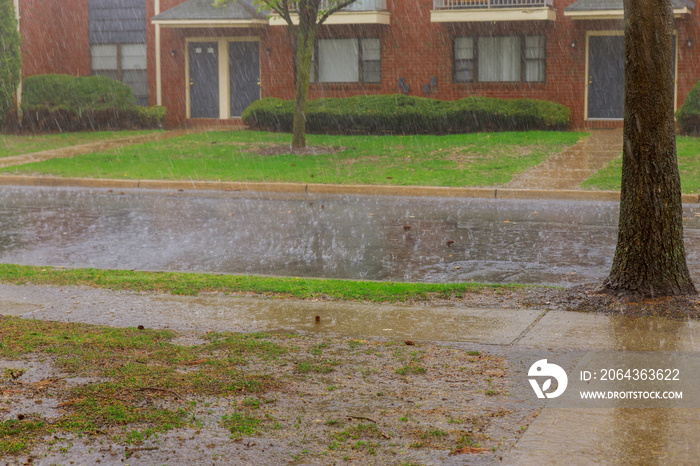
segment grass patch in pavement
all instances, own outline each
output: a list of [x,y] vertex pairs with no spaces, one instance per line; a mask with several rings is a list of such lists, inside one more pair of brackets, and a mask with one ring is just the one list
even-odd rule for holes
[[154,130],[140,130],[138,131],[111,131],[89,132],[79,132],[33,135],[14,135],[0,134],[0,158],[20,155],[56,149],[95,142],[112,140],[118,138],[138,136],[162,131]]
[[400,185],[454,186],[497,186],[509,182],[514,175],[534,166],[577,142],[584,134],[568,132],[513,132],[452,135],[372,136],[308,135],[308,146],[326,148],[313,155],[292,154],[288,149],[291,139],[289,134],[246,131],[222,131],[188,135],[65,159],[56,159],[3,169],[7,173],[50,175],[70,177],[125,179],[205,180],[225,181]]
[[120,290],[166,292],[182,295],[196,295],[202,292],[253,293],[305,299],[314,298],[355,301],[383,302],[428,301],[432,299],[462,298],[465,294],[487,289],[501,289],[505,290],[522,289],[526,285],[495,285],[468,283],[429,284],[419,283],[382,282],[282,277],[271,277],[165,272],[144,272],[120,270],[80,269],[71,269],[0,264],[0,283],[67,286],[74,285]]
[[[677,136],[677,153],[679,169],[681,180],[681,188],[683,193],[696,193],[700,192],[700,138],[694,137]],[[611,190],[621,190],[621,184],[622,158],[621,156],[608,163],[608,165],[586,180],[581,185],[581,187],[590,189]]]
[[68,376],[86,378],[92,382],[76,386],[66,384],[60,379],[49,379],[34,383],[23,383],[9,387],[24,390],[29,394],[59,398],[65,413],[56,419],[42,419],[35,415],[0,422],[0,454],[17,454],[26,450],[41,437],[69,432],[78,435],[100,434],[112,428],[123,443],[138,443],[141,438],[193,423],[187,396],[233,396],[268,392],[282,385],[270,375],[246,373],[239,368],[242,364],[268,358],[277,358],[287,353],[288,349],[266,340],[269,336],[261,334],[207,333],[205,344],[193,347],[179,346],[170,341],[177,335],[171,331],[129,328],[114,328],[83,324],[36,321],[0,315],[0,358],[16,359],[31,355],[50,359],[55,367]]

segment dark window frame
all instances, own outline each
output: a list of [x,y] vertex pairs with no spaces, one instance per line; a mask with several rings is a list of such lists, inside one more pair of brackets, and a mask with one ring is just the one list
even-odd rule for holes
[[[518,83],[525,84],[542,84],[547,82],[547,38],[546,34],[516,34],[514,35],[492,35],[488,36],[484,35],[480,36],[476,35],[454,36],[452,43],[452,79],[454,84],[514,84]],[[520,79],[516,81],[479,81],[479,39],[487,37],[518,37],[520,44]],[[473,50],[471,62],[473,62],[472,73],[472,80],[468,81],[456,79],[458,74],[456,53],[457,49],[457,38],[472,38],[473,41],[472,46]],[[527,37],[542,37],[544,40],[542,58],[529,59],[526,57]],[[528,62],[540,62],[544,64],[543,79],[529,82],[526,78],[526,68]]]

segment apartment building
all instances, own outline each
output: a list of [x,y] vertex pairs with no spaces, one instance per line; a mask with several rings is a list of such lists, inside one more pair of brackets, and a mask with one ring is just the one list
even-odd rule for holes
[[[622,117],[624,45],[622,0],[361,0],[331,17],[320,31],[315,50],[310,98],[399,93],[449,100],[477,95],[504,98],[533,98],[558,102],[570,108],[575,128],[619,127]],[[209,0],[18,0],[25,75],[59,73],[78,75],[103,74],[130,84],[142,104],[167,106],[169,125],[234,122],[250,103],[262,97],[294,98],[294,38],[280,17],[256,10],[248,0],[238,0],[218,8]],[[694,4],[688,0],[674,0],[676,105],[680,106],[688,91],[700,77],[700,21]]]

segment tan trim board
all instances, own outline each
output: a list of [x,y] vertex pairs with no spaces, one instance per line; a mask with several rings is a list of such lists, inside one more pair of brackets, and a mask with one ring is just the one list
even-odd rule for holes
[[160,25],[155,25],[155,54],[156,92],[156,104],[160,107],[162,104],[162,67],[161,44],[161,34]]
[[[23,77],[20,71],[20,78],[19,83],[16,90],[16,96],[18,112],[21,114],[22,95],[23,81]],[[14,0],[14,6],[17,25],[17,29],[21,38],[20,17],[20,11],[19,0]]]
[[506,21],[556,21],[556,11],[546,7],[543,8],[536,8],[472,9],[450,10],[431,10],[431,22],[436,23],[479,22]]
[[[371,24],[390,25],[390,13],[387,11],[351,12],[341,12],[333,13],[324,23],[324,25],[341,25],[364,24]],[[287,26],[287,21],[278,15],[270,15],[269,22],[269,26]],[[292,21],[295,25],[299,25],[299,16],[293,13],[291,16]]]
[[[162,68],[161,45],[161,36],[160,25],[155,25],[155,56],[156,64],[155,62],[156,70],[156,104],[161,107],[162,104]],[[155,15],[160,14],[160,0],[154,0],[154,11]]]
[[218,39],[218,44],[219,92],[220,119],[224,120],[230,118],[230,93],[229,70],[229,52],[228,41],[224,39]]
[[163,27],[172,28],[206,28],[229,27],[249,28],[250,27],[263,27],[268,25],[268,20],[153,20],[152,23]]
[[243,42],[246,41],[260,41],[260,37],[254,36],[225,36],[223,37],[219,36],[196,36],[184,38],[186,42],[217,42],[221,40],[224,40],[232,42],[237,41]]
[[[574,20],[611,20],[624,19],[624,10],[599,10],[597,11],[569,11],[571,12],[564,11],[564,16],[570,17]],[[690,14],[693,12],[687,7],[676,9],[672,10],[676,19]]]

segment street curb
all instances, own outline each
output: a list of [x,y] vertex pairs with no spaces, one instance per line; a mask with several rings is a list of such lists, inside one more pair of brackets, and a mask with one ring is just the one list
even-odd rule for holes
[[[380,195],[385,196],[470,198],[527,200],[609,201],[618,202],[621,194],[617,191],[554,190],[536,189],[486,188],[431,187],[413,186],[350,185],[285,183],[224,182],[204,181],[133,180],[74,178],[31,176],[0,175],[0,186],[74,187],[86,188],[183,190],[237,192],[241,191],[308,194]],[[683,204],[700,204],[700,196],[693,194],[682,194]]]

